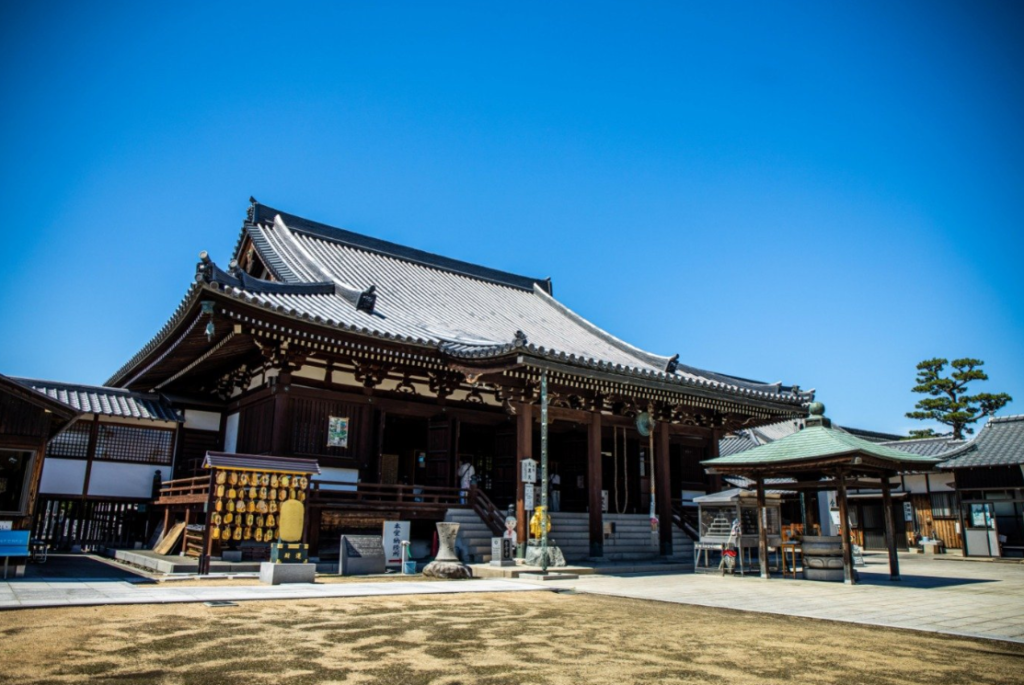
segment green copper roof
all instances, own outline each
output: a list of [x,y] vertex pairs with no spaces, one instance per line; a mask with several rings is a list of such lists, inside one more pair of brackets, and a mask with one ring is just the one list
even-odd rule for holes
[[779,440],[745,451],[702,462],[705,467],[728,466],[766,466],[855,454],[867,455],[912,467],[929,466],[938,462],[935,458],[906,452],[865,440],[851,434],[837,431],[823,425],[810,425],[802,430]]

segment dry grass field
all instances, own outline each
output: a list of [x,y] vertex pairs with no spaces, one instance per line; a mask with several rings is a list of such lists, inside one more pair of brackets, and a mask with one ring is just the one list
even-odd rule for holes
[[655,683],[873,683],[1018,683],[1024,670],[1024,646],[846,624],[600,596],[533,592],[525,593],[387,597],[243,603],[236,607],[210,608],[200,604],[144,605],[0,611],[0,683],[148,683],[222,685],[361,683],[455,685],[513,683],[553,685]]

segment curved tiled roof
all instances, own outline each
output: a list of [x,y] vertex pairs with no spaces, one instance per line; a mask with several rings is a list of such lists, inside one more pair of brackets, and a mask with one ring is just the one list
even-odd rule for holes
[[180,422],[181,418],[175,410],[159,396],[135,392],[118,388],[82,385],[32,379],[14,378],[14,380],[26,387],[31,388],[80,412],[127,418]]
[[376,285],[377,300],[372,313],[353,308],[351,296],[258,293],[220,284],[221,290],[232,297],[279,312],[346,330],[391,340],[434,347],[456,359],[484,359],[520,352],[588,368],[662,380],[681,385],[726,391],[731,394],[799,405],[809,400],[811,395],[773,384],[761,383],[675,364],[674,358],[646,352],[604,331],[550,296],[550,281],[527,278],[422,252],[313,222],[257,204],[251,221],[245,227],[262,259],[283,282],[334,282],[340,291],[357,293]]
[[[201,265],[197,279],[164,329],[108,381],[120,385],[177,330],[202,293],[211,290],[274,313],[348,332],[436,350],[453,359],[483,359],[522,354],[600,371],[798,408],[813,399],[813,392],[733,377],[678,364],[675,357],[657,355],[633,346],[592,324],[551,296],[551,279],[535,279],[462,262],[320,224],[254,202],[235,251],[239,260],[246,235],[277,281],[254,284],[252,277]],[[355,306],[375,286],[375,301],[369,309]],[[319,287],[329,284],[334,284],[332,293]]]
[[705,467],[728,466],[767,466],[827,458],[836,455],[863,454],[889,461],[910,465],[918,464],[930,466],[936,463],[937,459],[901,451],[868,441],[848,433],[821,425],[808,425],[804,429],[778,440],[738,453],[701,462]]
[[947,459],[938,466],[943,469],[1024,465],[1024,414],[990,418],[975,438],[943,456]]
[[935,437],[933,438],[924,438],[883,442],[879,444],[903,451],[924,456],[943,458],[947,454],[964,445],[967,441],[959,440],[954,440],[949,437]]

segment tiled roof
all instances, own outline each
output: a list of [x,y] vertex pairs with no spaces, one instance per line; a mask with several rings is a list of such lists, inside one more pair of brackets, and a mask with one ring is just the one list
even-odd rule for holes
[[889,461],[910,465],[918,464],[929,465],[936,463],[936,459],[899,451],[823,425],[809,425],[802,430],[779,440],[739,453],[702,462],[705,467],[728,466],[769,466],[775,464],[785,464],[849,454],[864,454]]
[[[550,280],[524,277],[423,252],[306,220],[256,203],[244,228],[263,262],[280,282],[289,284],[334,282],[335,293],[255,291],[235,283],[211,281],[211,285],[232,297],[280,313],[347,331],[405,343],[432,347],[455,359],[479,359],[522,353],[589,368],[654,379],[795,406],[803,405],[814,396],[810,392],[718,374],[678,364],[674,357],[658,355],[636,348],[599,328],[552,298]],[[359,310],[352,303],[371,286],[376,286],[376,301],[372,311]]]
[[22,378],[13,378],[17,382],[26,387],[31,388],[80,412],[127,418],[180,422],[181,418],[174,409],[157,395],[134,392],[123,389],[100,386],[91,386]]
[[719,456],[728,456],[752,449],[760,444],[749,437],[742,435],[735,435],[733,436],[726,436],[719,440]]
[[300,458],[230,453],[207,451],[203,464],[205,468],[219,468],[239,470],[263,470],[279,472],[307,474],[320,474],[321,470],[316,460]]
[[889,447],[918,455],[941,458],[945,454],[964,445],[966,441],[960,440],[954,440],[948,437],[934,437],[917,439],[889,441],[878,443]]
[[980,467],[1024,465],[1024,414],[991,418],[975,438],[947,455],[948,459],[938,466],[942,469],[950,469]]

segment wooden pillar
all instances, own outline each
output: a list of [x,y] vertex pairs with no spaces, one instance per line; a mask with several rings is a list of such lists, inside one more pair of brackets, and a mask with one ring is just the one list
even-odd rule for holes
[[846,486],[844,473],[837,472],[837,494],[840,517],[840,532],[843,556],[844,572],[844,582],[851,585],[856,583],[855,572],[853,568],[852,552],[850,540],[850,531],[848,515],[848,507]]
[[525,485],[522,481],[521,474],[521,465],[524,459],[532,458],[532,423],[533,417],[532,406],[525,402],[516,403],[517,419],[517,458],[515,474],[516,484],[516,496],[517,540],[518,544],[525,544],[527,533],[527,519],[525,507]]
[[594,411],[588,429],[588,470],[587,474],[590,552],[590,557],[603,557],[603,529],[602,490],[603,482],[601,445],[602,437],[601,415],[599,411]]
[[291,377],[290,371],[281,371],[277,377],[274,392],[274,414],[272,428],[272,436],[271,453],[278,456],[287,456],[289,439],[288,405]]
[[888,478],[884,473],[881,481],[883,511],[885,528],[886,544],[888,550],[890,571],[890,580],[895,581],[899,581],[900,577],[895,534],[895,524],[892,509],[891,486]]
[[[764,479],[763,475],[758,475],[756,481],[756,490],[758,513],[758,546],[760,573],[762,579],[769,579],[768,554],[768,543],[766,521],[767,517],[766,508]],[[742,554],[742,548],[739,553]]]
[[665,556],[671,556],[673,552],[673,544],[672,537],[673,529],[670,470],[669,425],[666,421],[660,421],[657,426],[655,465],[656,473],[656,512],[659,519],[660,553]]

